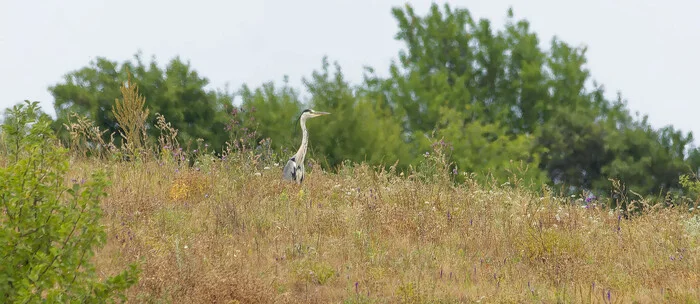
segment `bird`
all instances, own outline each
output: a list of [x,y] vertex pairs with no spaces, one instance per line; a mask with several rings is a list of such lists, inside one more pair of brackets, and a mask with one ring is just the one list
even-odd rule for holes
[[306,119],[331,114],[327,112],[321,112],[310,109],[305,109],[302,113],[299,119],[302,131],[302,141],[297,153],[290,158],[284,168],[282,176],[284,180],[294,181],[298,184],[302,183],[304,179],[304,162],[308,144],[308,132],[306,126]]

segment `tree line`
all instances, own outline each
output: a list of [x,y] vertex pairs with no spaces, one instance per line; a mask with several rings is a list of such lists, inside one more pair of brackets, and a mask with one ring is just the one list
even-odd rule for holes
[[[242,86],[235,92],[207,89],[210,80],[200,74],[187,62],[175,56],[162,69],[155,60],[146,63],[139,54],[122,63],[99,57],[85,67],[68,73],[62,81],[50,87],[57,116],[54,127],[61,138],[68,138],[63,125],[73,112],[89,117],[109,135],[120,129],[111,108],[129,71],[145,99],[150,112],[149,125],[155,124],[154,113],[160,113],[178,130],[181,141],[194,141],[200,138],[213,148],[220,150],[243,132],[256,144],[267,137],[272,148],[290,155],[298,146],[301,134],[295,118],[306,106],[333,113],[329,119],[308,122],[310,128],[311,156],[328,169],[348,161],[388,166],[396,163],[400,171],[416,165],[439,144],[448,153],[458,180],[466,173],[504,183],[515,174],[537,186],[545,183],[570,193],[583,190],[609,194],[612,179],[622,181],[629,190],[645,195],[656,195],[681,190],[679,176],[697,171],[700,166],[700,152],[692,144],[692,133],[685,133],[670,126],[654,129],[645,116],[631,113],[621,93],[613,99],[606,98],[604,87],[593,80],[586,66],[586,48],[572,46],[556,38],[550,40],[548,49],[539,48],[540,38],[531,30],[527,20],[517,20],[509,9],[504,28],[495,29],[489,20],[473,18],[468,9],[433,4],[425,15],[417,15],[411,5],[393,8],[392,14],[398,26],[395,38],[404,43],[396,59],[390,64],[388,77],[379,76],[373,68],[367,68],[363,79],[358,85],[347,82],[340,66],[324,57],[319,68],[303,79],[303,88],[293,88],[286,80],[280,84],[269,82],[257,87]],[[151,127],[145,131],[157,138],[158,129]],[[309,93],[309,98],[299,97],[302,89]],[[234,98],[241,98],[238,106],[233,104]]]

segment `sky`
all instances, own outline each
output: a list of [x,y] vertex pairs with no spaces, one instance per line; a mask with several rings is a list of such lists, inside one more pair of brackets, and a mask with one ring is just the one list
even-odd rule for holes
[[[62,81],[65,74],[86,66],[98,56],[123,63],[140,51],[146,60],[154,56],[161,66],[176,56],[191,63],[192,67],[211,81],[210,88],[235,90],[244,84],[254,87],[268,81],[280,82],[288,74],[292,85],[302,90],[301,79],[320,67],[324,55],[340,64],[347,79],[355,84],[361,82],[364,66],[371,66],[381,75],[387,75],[389,65],[404,45],[393,39],[398,29],[390,8],[403,5],[406,1],[380,0],[305,0],[287,1],[255,0],[209,1],[122,0],[20,1],[0,0],[0,110],[25,100],[39,101],[44,111],[54,116],[53,99],[47,88]],[[700,1],[602,0],[574,1],[550,0],[456,0],[434,2],[468,9],[473,17],[490,19],[496,29],[502,28],[508,8],[512,6],[516,19],[527,19],[540,39],[542,48],[547,49],[553,35],[574,46],[587,45],[588,68],[594,80],[604,85],[609,99],[621,92],[632,112],[649,115],[649,121],[656,129],[667,125],[696,134],[695,143],[700,143],[700,105],[694,85],[700,85],[700,19],[696,15],[700,8]],[[425,15],[432,1],[408,1],[419,15]]]

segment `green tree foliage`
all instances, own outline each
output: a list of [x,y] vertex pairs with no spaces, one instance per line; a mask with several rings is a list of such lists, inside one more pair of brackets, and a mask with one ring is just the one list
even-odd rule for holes
[[247,130],[255,129],[258,140],[270,138],[273,148],[281,153],[280,157],[285,160],[297,150],[301,140],[301,132],[298,118],[304,107],[332,113],[331,116],[306,121],[310,136],[309,154],[327,167],[335,167],[344,161],[365,162],[375,165],[384,165],[398,161],[410,161],[401,136],[402,130],[398,121],[393,118],[391,110],[381,102],[381,96],[375,94],[378,88],[362,87],[353,89],[345,79],[339,65],[335,64],[335,71],[330,71],[330,64],[327,58],[323,58],[321,70],[313,72],[310,79],[302,79],[311,99],[302,102],[297,91],[289,87],[285,76],[284,85],[278,90],[273,83],[267,83],[253,90],[244,84],[239,93],[242,98],[241,107],[245,114],[236,111],[236,115],[243,116],[242,123]]
[[[301,139],[300,138],[299,126],[294,120],[296,114],[301,112],[303,105],[299,97],[299,93],[288,85],[288,78],[285,76],[282,88],[277,88],[273,82],[264,83],[261,87],[253,89],[246,85],[242,86],[238,94],[241,98],[241,109],[246,112],[242,113],[243,128],[250,130],[255,130],[258,141],[269,137],[271,142],[277,150],[286,149],[284,153],[289,154],[289,151],[296,151]],[[239,122],[233,121],[228,124],[236,124]],[[235,126],[229,126],[229,129],[234,129]],[[239,134],[231,134],[236,138]],[[239,110],[235,110],[237,115]]]
[[[536,37],[526,32],[528,24],[522,23],[518,29],[511,24],[508,33],[493,33],[488,20],[474,21],[466,9],[453,10],[446,4],[444,11],[434,4],[426,17],[417,16],[411,6],[407,5],[402,9],[396,7],[393,11],[399,25],[398,39],[403,41],[408,49],[400,53],[400,63],[391,65],[391,77],[387,80],[391,102],[402,108],[406,116],[405,131],[411,134],[414,155],[428,150],[430,142],[427,137],[435,131],[454,147],[452,156],[458,166],[466,171],[492,175],[499,181],[504,181],[510,175],[506,169],[511,166],[511,161],[528,168],[529,173],[525,174],[531,181],[543,181],[539,168],[538,156],[531,153],[535,148],[531,127],[538,116],[529,112],[547,93],[541,68],[544,55],[538,50]],[[526,71],[520,72],[522,66]]]
[[91,118],[100,129],[108,130],[107,135],[112,133],[119,134],[118,122],[111,110],[117,97],[121,96],[120,87],[126,81],[128,72],[133,73],[133,80],[146,100],[146,107],[150,110],[148,134],[150,138],[157,138],[158,129],[152,127],[155,122],[155,112],[164,115],[174,128],[178,129],[183,142],[194,141],[198,138],[203,138],[214,147],[222,147],[227,138],[224,128],[227,120],[227,114],[232,102],[232,95],[228,93],[205,89],[210,80],[199,75],[188,63],[184,62],[178,57],[174,58],[162,70],[153,58],[149,64],[144,63],[139,54],[135,54],[133,62],[128,60],[120,63],[99,57],[87,66],[66,75],[64,81],[48,88],[55,99],[55,110],[60,121],[64,121],[71,111]]
[[689,147],[692,137],[670,128],[655,130],[643,119],[632,117],[622,102],[605,100],[603,88],[595,83],[589,89],[590,73],[586,68],[585,47],[572,47],[556,38],[551,41],[549,51],[540,50],[538,36],[531,32],[527,20],[515,20],[509,9],[504,30],[494,31],[488,20],[474,20],[466,9],[454,9],[433,4],[426,16],[418,16],[410,5],[392,10],[400,29],[396,37],[405,43],[406,49],[399,53],[399,63],[391,66],[391,77],[386,79],[390,103],[402,108],[406,116],[405,130],[412,135],[409,141],[414,144],[413,154],[425,148],[425,134],[435,131],[455,146],[454,160],[468,171],[477,172],[490,170],[501,176],[506,160],[524,161],[548,174],[550,182],[574,190],[589,189],[604,190],[610,188],[608,178],[616,178],[626,183],[629,189],[646,194],[677,188],[679,176],[686,170],[697,170],[697,162],[688,156],[699,154]]
[[134,266],[118,275],[99,282],[91,262],[95,248],[104,244],[106,235],[99,221],[101,216],[100,199],[106,195],[105,188],[109,185],[104,172],[96,172],[90,178],[67,185],[65,176],[68,166],[65,149],[57,147],[55,135],[46,116],[39,115],[37,103],[28,103],[12,108],[2,128],[4,146],[9,147],[4,156],[4,164],[0,169],[0,251],[0,303],[75,302],[102,303],[114,297],[136,282],[138,271]]
[[313,72],[311,78],[302,80],[311,96],[310,107],[324,111],[331,112],[331,116],[310,120],[306,123],[310,129],[310,140],[313,144],[313,153],[330,166],[336,166],[345,160],[370,163],[375,165],[393,163],[397,161],[407,161],[408,157],[401,135],[402,130],[399,123],[392,117],[391,112],[378,97],[367,91],[362,91],[352,88],[346,80],[338,63],[334,63],[335,71],[331,72],[328,60],[324,57],[321,70]]

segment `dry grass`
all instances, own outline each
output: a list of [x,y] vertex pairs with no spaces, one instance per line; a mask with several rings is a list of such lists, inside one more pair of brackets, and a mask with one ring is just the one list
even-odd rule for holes
[[108,166],[114,179],[104,206],[109,243],[97,256],[97,267],[108,274],[133,261],[142,261],[143,273],[139,284],[128,293],[132,302],[213,303],[239,303],[421,302],[609,302],[697,302],[700,297],[700,225],[692,226],[689,214],[673,209],[654,210],[625,221],[614,211],[576,206],[553,198],[540,198],[514,189],[495,187],[486,189],[470,183],[454,187],[447,183],[423,183],[376,172],[364,166],[349,168],[339,175],[313,172],[301,187],[280,181],[280,167],[260,171],[259,175],[238,168],[235,162],[216,162],[206,170],[153,162],[104,164],[83,160],[72,165],[76,179],[99,166]]
[[155,156],[125,163],[113,158],[104,162],[75,153],[69,178],[82,179],[98,167],[107,168],[113,181],[103,207],[109,242],[96,256],[95,264],[104,276],[122,269],[128,263],[141,262],[142,273],[139,283],[127,293],[131,302],[142,303],[404,303],[433,302],[448,303],[477,302],[700,303],[700,216],[678,209],[649,209],[626,220],[619,212],[592,205],[587,209],[567,198],[543,197],[508,186],[479,186],[471,179],[456,187],[447,177],[445,159],[435,156],[420,171],[405,177],[361,165],[340,168],[339,173],[309,172],[302,186],[281,181],[281,167],[259,161],[270,157],[229,151],[220,159],[201,152],[183,151],[176,140],[177,132],[159,115],[156,126],[162,131]]

